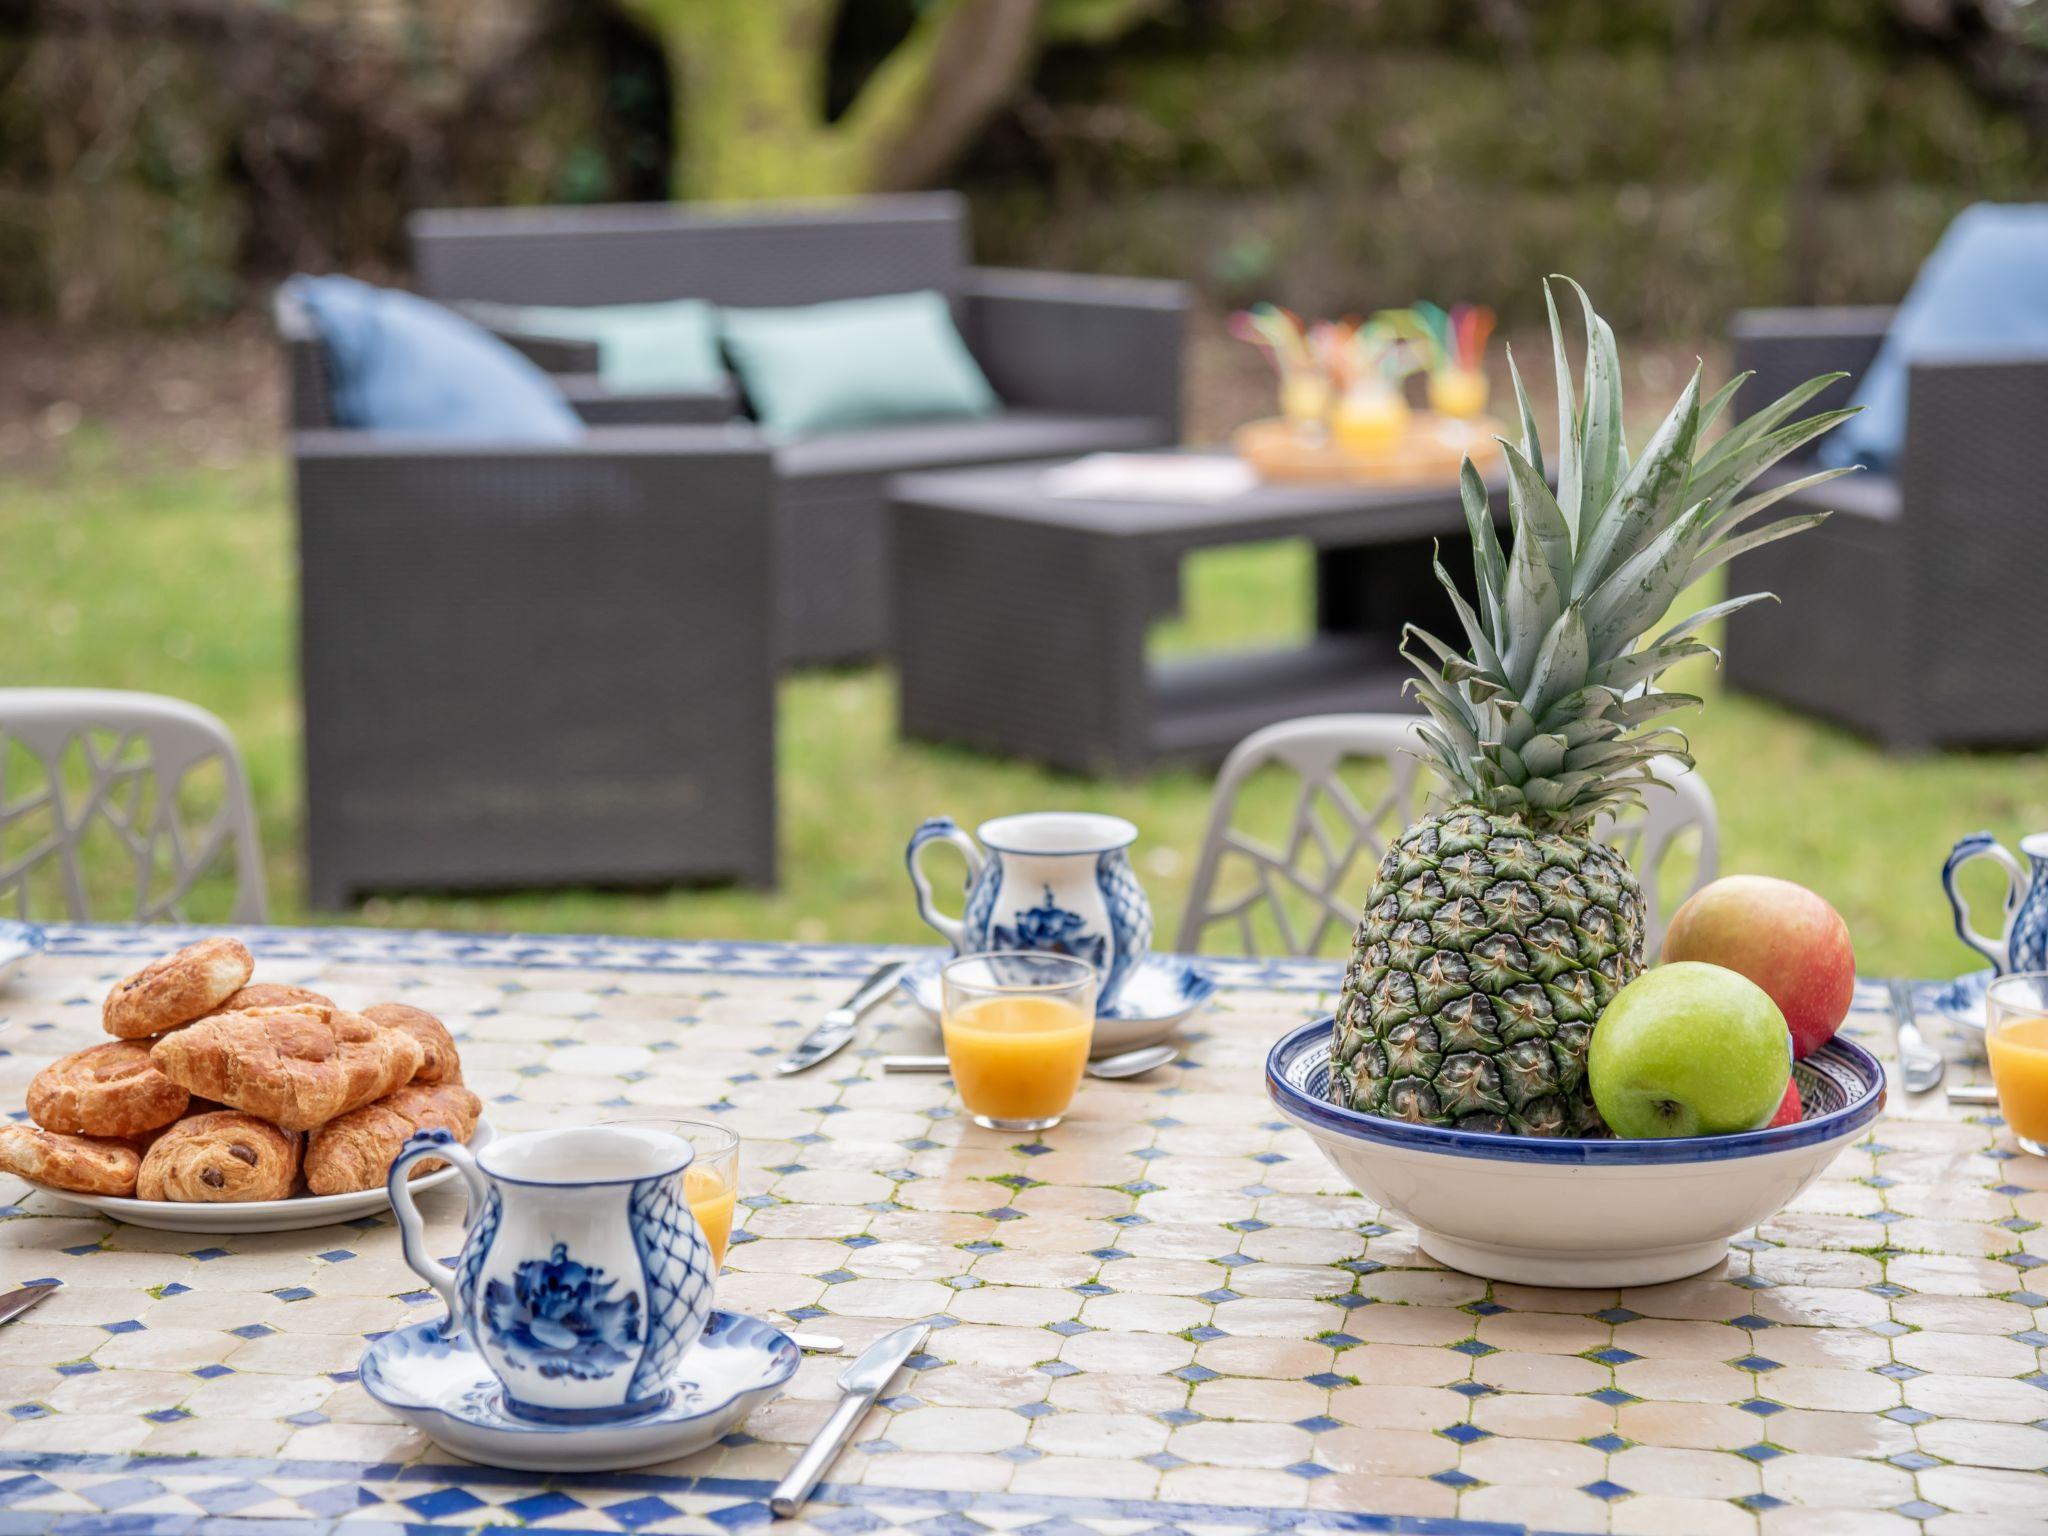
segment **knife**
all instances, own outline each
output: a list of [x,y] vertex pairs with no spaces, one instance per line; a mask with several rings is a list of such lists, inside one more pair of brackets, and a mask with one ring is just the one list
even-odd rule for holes
[[25,1286],[0,1296],[0,1325],[20,1317],[60,1288],[60,1283],[46,1283]]
[[1908,1094],[1928,1091],[1939,1085],[1945,1072],[1945,1059],[1939,1051],[1930,1046],[1917,1026],[1911,981],[1894,979],[1890,985],[1896,1024],[1902,1078]]
[[777,1064],[777,1072],[785,1075],[803,1071],[829,1058],[852,1040],[861,1017],[893,989],[908,963],[894,960],[877,968],[846,1001],[829,1012],[789,1056]]
[[918,1322],[896,1329],[870,1345],[837,1379],[844,1396],[768,1500],[771,1513],[778,1518],[795,1517],[853,1432],[863,1415],[886,1388],[900,1366],[923,1345],[930,1332],[930,1322]]

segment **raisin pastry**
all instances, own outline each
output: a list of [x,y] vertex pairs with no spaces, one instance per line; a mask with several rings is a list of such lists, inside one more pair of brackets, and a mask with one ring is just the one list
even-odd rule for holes
[[50,1064],[33,1078],[25,1099],[29,1115],[41,1128],[67,1134],[117,1138],[134,1137],[170,1124],[186,1113],[191,1095],[156,1068],[147,1041],[117,1040],[94,1046]]
[[426,1011],[401,1003],[384,1003],[363,1010],[363,1016],[382,1027],[403,1031],[418,1041],[424,1052],[423,1063],[412,1081],[418,1084],[460,1083],[462,1079],[461,1065],[453,1037],[441,1021]]
[[135,1193],[143,1200],[216,1203],[281,1200],[291,1196],[300,1167],[301,1137],[234,1110],[187,1117],[159,1136],[142,1158],[135,1180]]
[[119,1038],[130,1039],[161,1035],[210,1013],[250,980],[254,960],[245,946],[233,938],[217,937],[203,940],[160,958],[114,986],[102,1007],[105,1031]]
[[[465,1143],[474,1132],[482,1104],[475,1094],[459,1083],[425,1085],[415,1082],[379,1101],[350,1112],[311,1133],[304,1157],[308,1189],[317,1196],[382,1187],[393,1161],[414,1132],[443,1128]],[[411,1169],[413,1178],[446,1165],[437,1159],[423,1159]]]
[[151,1054],[160,1070],[191,1093],[217,1101],[291,1131],[307,1131],[388,1094],[411,1080],[422,1064],[423,1050],[410,1034],[381,1027],[350,1011],[309,1004],[215,1014],[158,1041]]
[[76,1193],[123,1197],[134,1196],[142,1154],[126,1141],[63,1134],[19,1123],[0,1125],[0,1169],[45,1186]]

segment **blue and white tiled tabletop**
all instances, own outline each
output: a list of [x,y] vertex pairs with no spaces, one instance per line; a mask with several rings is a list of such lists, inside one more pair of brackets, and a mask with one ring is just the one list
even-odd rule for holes
[[[443,1015],[462,1038],[467,1072],[501,1130],[592,1118],[627,1106],[724,1117],[742,1134],[745,1219],[720,1282],[720,1304],[865,1342],[908,1318],[932,1318],[935,1332],[794,1529],[846,1536],[905,1529],[926,1536],[1132,1536],[1374,1530],[1988,1535],[2048,1531],[2048,1163],[2018,1155],[1995,1116],[1900,1104],[1795,1207],[1742,1240],[1721,1271],[1637,1292],[1580,1292],[1490,1284],[1436,1268],[1272,1114],[1260,1086],[1264,1051],[1282,1029],[1325,1007],[1334,965],[1214,961],[1224,993],[1191,1027],[1185,1064],[1133,1083],[1088,1083],[1071,1119],[1036,1142],[979,1131],[956,1113],[943,1079],[880,1075],[876,1054],[933,1047],[931,1026],[893,1002],[858,1050],[792,1080],[769,1067],[883,952],[848,948],[273,929],[249,932],[262,979],[310,981],[352,1005],[399,996]],[[840,1360],[809,1358],[790,1390],[717,1448],[672,1466],[604,1476],[525,1473],[458,1463],[382,1412],[354,1379],[364,1341],[439,1308],[402,1263],[388,1216],[312,1232],[203,1238],[121,1227],[0,1178],[0,1288],[51,1276],[65,1289],[0,1335],[0,1536],[377,1536],[517,1526],[598,1536],[727,1531],[768,1523],[765,1494],[827,1412]],[[165,931],[69,927],[0,996],[0,1104],[13,1109],[43,1062],[97,1039],[98,1003],[110,981],[177,939]],[[452,1250],[461,1199],[445,1189],[422,1202]],[[1874,1011],[1848,1027],[1886,1057],[1891,1034]]]

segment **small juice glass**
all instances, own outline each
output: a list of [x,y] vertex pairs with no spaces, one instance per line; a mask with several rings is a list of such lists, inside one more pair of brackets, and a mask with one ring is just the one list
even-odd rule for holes
[[1047,952],[995,952],[956,958],[942,968],[942,1034],[953,1079],[974,1122],[988,1129],[1035,1132],[1055,1126],[1070,1106],[1087,1061],[1093,1035],[1098,976],[1085,961]]
[[2002,1115],[2024,1151],[2048,1158],[2048,972],[2014,973],[1991,981],[1986,993],[1986,1049]]
[[729,1243],[736,1211],[739,1162],[739,1137],[727,1127],[714,1123],[662,1118],[634,1118],[605,1122],[658,1131],[688,1141],[694,1152],[693,1160],[682,1176],[684,1195],[712,1251],[715,1265],[721,1266]]

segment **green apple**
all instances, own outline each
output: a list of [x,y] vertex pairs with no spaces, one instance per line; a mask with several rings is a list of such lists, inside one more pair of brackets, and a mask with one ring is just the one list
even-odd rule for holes
[[1633,1139],[1725,1134],[1756,1129],[1769,1122],[1782,1101],[1792,1071],[1791,1039],[1785,1018],[1768,993],[1738,972],[1703,962],[1673,962],[1646,972],[1614,997],[1593,1031],[1587,1062],[1595,1105],[1616,1135]]

